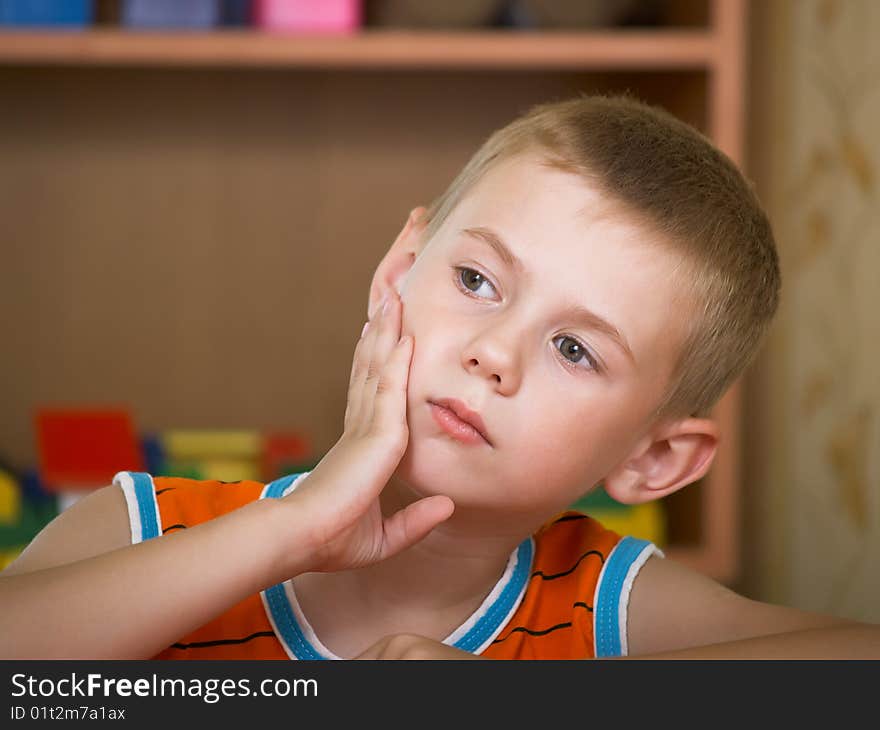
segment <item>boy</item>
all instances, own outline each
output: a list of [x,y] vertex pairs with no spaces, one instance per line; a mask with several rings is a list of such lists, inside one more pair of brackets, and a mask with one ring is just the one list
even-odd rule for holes
[[168,658],[299,658],[406,657],[573,658],[654,654],[687,649],[686,655],[879,655],[874,627],[753,602],[662,558],[650,543],[616,535],[565,507],[599,483],[619,502],[637,503],[666,496],[707,473],[719,436],[708,410],[750,360],[776,308],[780,276],[770,227],[751,191],[734,166],[695,132],[669,115],[624,98],[584,98],[540,107],[492,136],[430,210],[416,209],[374,273],[365,329],[355,349],[342,437],[313,470],[265,485],[164,479],[126,473],[57,517],[0,577],[3,657]]

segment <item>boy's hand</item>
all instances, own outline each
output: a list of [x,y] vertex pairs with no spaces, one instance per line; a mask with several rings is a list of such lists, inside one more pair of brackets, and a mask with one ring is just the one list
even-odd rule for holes
[[409,435],[406,419],[406,399],[408,375],[413,349],[412,337],[401,338],[402,304],[397,293],[389,289],[385,307],[373,314],[355,349],[342,437],[292,493],[280,501],[290,503],[306,526],[311,570],[326,572],[359,567],[383,560],[418,541],[451,515],[454,507],[450,498],[438,495],[422,499],[387,517],[382,514],[378,497],[397,467],[407,447]]
[[355,658],[361,660],[368,660],[372,659],[385,660],[484,660],[486,658],[446,645],[441,642],[418,635],[408,634],[397,634],[384,637]]

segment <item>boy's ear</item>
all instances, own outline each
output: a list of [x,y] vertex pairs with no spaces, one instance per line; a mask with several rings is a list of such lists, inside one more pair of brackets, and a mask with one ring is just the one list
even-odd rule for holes
[[387,290],[393,288],[400,292],[406,275],[413,264],[423,244],[422,237],[426,224],[425,215],[427,208],[420,206],[411,211],[403,228],[376,268],[371,282],[368,305],[368,317],[370,317],[381,302]]
[[718,428],[715,422],[708,419],[688,418],[662,424],[640,441],[624,462],[610,473],[604,481],[605,491],[615,500],[624,504],[638,504],[662,498],[703,477],[710,467],[715,455],[719,438]]

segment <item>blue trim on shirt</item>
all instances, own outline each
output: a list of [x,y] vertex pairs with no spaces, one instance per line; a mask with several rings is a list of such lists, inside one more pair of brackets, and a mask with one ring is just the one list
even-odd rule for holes
[[158,514],[156,508],[154,488],[151,476],[147,473],[139,472],[126,472],[133,480],[135,497],[137,502],[141,529],[141,537],[142,541],[154,538],[160,535]]
[[[465,635],[455,642],[454,647],[471,652],[476,651],[500,625],[513,608],[528,580],[534,547],[531,538],[527,538],[518,547],[515,567],[510,579],[496,600]],[[274,622],[284,642],[291,649],[298,659],[328,659],[308,641],[300,628],[287,596],[283,582],[264,590],[266,598]],[[292,474],[273,481],[265,488],[264,498],[279,498],[290,485],[301,474]]]
[[[280,583],[267,588],[264,593],[274,622],[285,644],[292,649],[298,659],[326,659],[311,644],[305,637],[299,626],[285,592],[284,584]],[[294,473],[275,480],[268,484],[264,492],[264,498],[281,498],[286,490],[301,474]]]
[[596,657],[619,656],[621,652],[619,609],[622,589],[630,568],[634,562],[651,542],[628,536],[622,538],[610,555],[605,565],[595,604],[595,635]]
[[266,589],[265,594],[274,622],[284,641],[291,648],[298,659],[306,660],[310,659],[314,660],[326,658],[315,649],[305,637],[299,627],[289,602],[286,598],[284,584],[276,584]]
[[294,473],[280,478],[273,481],[266,487],[264,497],[269,498],[278,498],[282,497],[284,492],[295,479],[299,477],[300,473]]
[[511,577],[499,596],[486,612],[465,635],[452,645],[456,648],[473,653],[488,639],[491,634],[499,628],[501,623],[509,614],[528,580],[532,560],[533,544],[531,538],[526,538],[519,546],[517,550],[517,562]]

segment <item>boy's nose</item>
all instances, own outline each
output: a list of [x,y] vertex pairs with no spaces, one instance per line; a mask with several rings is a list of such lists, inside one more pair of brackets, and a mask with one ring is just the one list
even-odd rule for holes
[[515,345],[503,342],[496,337],[484,336],[469,343],[462,353],[462,363],[465,370],[474,375],[488,379],[497,393],[504,395],[512,395],[520,387],[521,371]]

